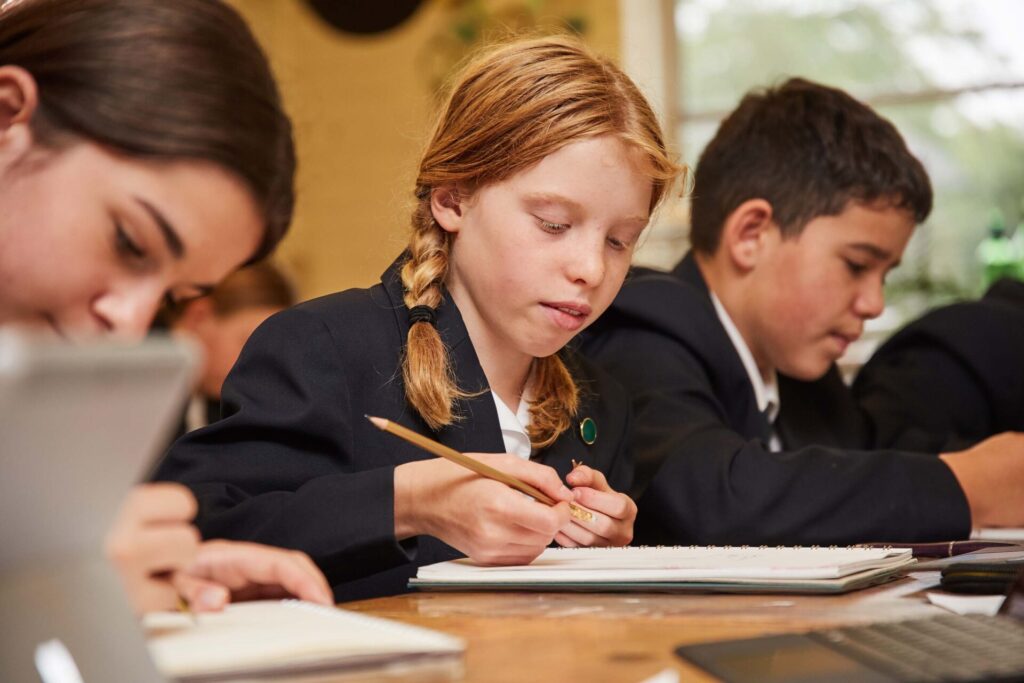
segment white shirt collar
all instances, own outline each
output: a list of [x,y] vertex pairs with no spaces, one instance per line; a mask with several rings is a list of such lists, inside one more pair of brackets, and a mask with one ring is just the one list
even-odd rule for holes
[[726,331],[743,364],[754,392],[758,410],[767,415],[769,422],[773,424],[778,415],[780,407],[780,402],[776,370],[772,370],[767,382],[762,376],[747,344],[726,310],[716,295],[711,291],[711,298],[719,319]]
[[530,422],[529,401],[532,397],[528,387],[522,397],[515,413],[503,402],[495,392],[491,392],[495,405],[506,452],[511,453],[527,460],[531,457],[532,448],[527,431]]

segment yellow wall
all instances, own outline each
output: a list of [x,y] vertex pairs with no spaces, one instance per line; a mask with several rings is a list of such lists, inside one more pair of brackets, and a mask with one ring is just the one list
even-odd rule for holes
[[[407,22],[392,31],[373,37],[348,36],[332,30],[299,0],[230,0],[245,16],[269,55],[295,126],[299,160],[298,201],[295,222],[277,256],[295,277],[301,295],[306,298],[354,286],[370,286],[404,246],[415,167],[431,119],[434,102],[431,83],[438,75],[438,56],[430,47],[451,28],[450,0],[428,0]],[[585,15],[587,40],[597,49],[614,57],[618,51],[618,0],[564,0],[552,6],[567,5]]]

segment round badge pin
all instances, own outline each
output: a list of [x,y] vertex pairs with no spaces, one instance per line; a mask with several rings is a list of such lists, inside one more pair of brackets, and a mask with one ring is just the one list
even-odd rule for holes
[[579,431],[580,429],[580,435],[585,444],[591,445],[596,441],[597,435],[597,430],[596,423],[591,418],[587,417],[580,422]]

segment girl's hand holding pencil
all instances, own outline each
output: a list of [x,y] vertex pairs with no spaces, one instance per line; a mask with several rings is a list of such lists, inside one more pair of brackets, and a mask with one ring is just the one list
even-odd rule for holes
[[567,481],[576,488],[570,492],[553,468],[508,454],[464,454],[388,419],[366,416],[377,427],[442,458],[402,464],[394,470],[395,531],[398,541],[421,534],[436,536],[480,564],[528,564],[553,541],[565,547],[625,545],[631,540],[637,507],[629,497],[611,489],[603,473],[575,462]]
[[476,563],[491,565],[527,564],[537,557],[572,520],[569,505],[574,495],[562,482],[553,468],[506,454],[471,453],[467,455],[533,486],[555,501],[554,505],[541,504],[502,482],[481,476],[449,460],[438,458],[406,463],[395,468],[395,536],[400,540],[423,534],[435,536],[465,554]]

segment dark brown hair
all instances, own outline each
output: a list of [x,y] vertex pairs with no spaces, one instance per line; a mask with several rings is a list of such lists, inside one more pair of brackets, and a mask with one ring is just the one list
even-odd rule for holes
[[874,205],[879,203],[908,211],[919,224],[927,218],[932,208],[932,191],[927,173],[891,123],[843,91],[796,78],[776,88],[749,92],[722,124],[702,154],[697,165],[691,202],[691,244],[695,250],[709,255],[717,249],[723,225],[728,215],[746,200],[760,198],[772,204],[773,218],[785,237],[798,235],[813,217],[840,214],[851,201]]
[[293,213],[295,158],[290,121],[284,111],[266,58],[242,18],[219,0],[22,0],[0,11],[0,64],[16,65],[30,72],[38,85],[39,105],[32,127],[41,144],[55,146],[81,138],[129,155],[160,160],[190,159],[214,162],[244,180],[261,207],[265,221],[264,238],[253,261],[270,252],[286,233]]

